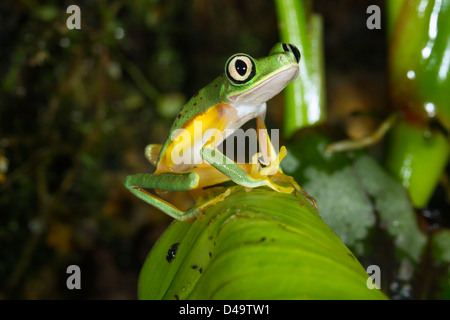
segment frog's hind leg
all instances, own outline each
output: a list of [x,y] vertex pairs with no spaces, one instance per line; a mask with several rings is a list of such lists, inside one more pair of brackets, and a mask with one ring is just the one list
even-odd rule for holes
[[152,174],[139,174],[128,176],[125,181],[125,186],[129,191],[142,200],[166,213],[173,218],[183,221],[188,221],[198,216],[206,208],[224,199],[230,192],[229,190],[205,202],[186,211],[182,211],[166,201],[148,192],[145,188],[160,189],[171,191],[187,191],[197,188],[199,184],[199,175],[194,172],[189,172],[187,173],[174,173]]

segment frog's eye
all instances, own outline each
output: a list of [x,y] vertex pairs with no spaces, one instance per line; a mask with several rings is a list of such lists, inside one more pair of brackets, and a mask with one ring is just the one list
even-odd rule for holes
[[255,74],[256,70],[255,69],[255,65],[253,61],[249,56],[240,54],[234,56],[230,58],[226,66],[226,74],[228,78],[232,83],[237,84],[242,84],[247,82],[253,78]]

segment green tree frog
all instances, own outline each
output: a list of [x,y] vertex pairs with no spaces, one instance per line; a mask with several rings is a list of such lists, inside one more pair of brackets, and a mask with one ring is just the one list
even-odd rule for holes
[[[278,165],[287,152],[283,146],[277,156],[265,129],[266,102],[276,95],[298,76],[300,52],[293,44],[278,43],[271,50],[268,56],[257,59],[242,53],[231,56],[225,64],[225,72],[199,91],[184,105],[174,121],[167,138],[163,145],[152,144],[146,147],[145,156],[157,168],[153,174],[137,174],[128,176],[125,181],[126,188],[136,196],[173,217],[186,222],[196,217],[207,207],[220,201],[230,193],[230,189],[185,211],[181,210],[145,189],[153,189],[158,193],[173,191],[189,191],[198,190],[231,180],[237,184],[249,188],[267,186],[279,192],[290,193],[295,188],[282,186],[274,182],[275,177],[281,177],[300,191],[300,188],[291,177],[284,176]],[[238,164],[227,157],[217,148],[233,129],[237,129],[251,119],[256,119],[258,143],[260,148],[260,153],[254,155],[250,163]],[[180,161],[183,152],[198,157],[201,161]]]

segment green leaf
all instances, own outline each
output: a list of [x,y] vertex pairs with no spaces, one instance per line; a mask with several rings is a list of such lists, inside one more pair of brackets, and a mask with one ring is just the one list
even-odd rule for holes
[[308,200],[300,193],[284,194],[265,188],[256,188],[248,192],[237,186],[231,195],[207,210],[191,224],[178,221],[173,222],[152,249],[142,269],[139,281],[138,294],[140,299],[386,299],[384,295],[379,289],[369,290],[366,284],[368,276],[364,269],[355,257],[323,221]]
[[389,138],[389,147],[386,157],[386,166],[408,190],[415,208],[424,208],[428,203],[450,158],[450,147],[447,134],[450,129],[450,105],[449,101],[450,75],[450,0],[436,1],[413,0],[409,1],[388,0],[388,23],[390,38],[388,57],[389,91],[391,109],[402,113],[402,118]]

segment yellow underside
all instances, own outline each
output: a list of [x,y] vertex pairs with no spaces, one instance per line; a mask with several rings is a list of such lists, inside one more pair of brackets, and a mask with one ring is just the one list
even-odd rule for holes
[[[184,128],[172,137],[172,141],[167,146],[158,164],[155,174],[160,174],[166,172],[196,172],[199,176],[199,184],[196,188],[201,188],[221,183],[230,180],[230,178],[206,162],[200,162],[190,166],[185,164],[180,165],[173,161],[174,156],[182,156],[184,151],[188,150],[190,153],[196,146],[201,148],[207,145],[212,148],[216,148],[219,144],[214,135],[222,135],[229,123],[231,123],[236,115],[235,109],[226,104],[220,104],[211,108],[206,112],[199,115],[186,124]],[[262,178],[267,175],[276,174],[279,170],[276,154],[268,136],[264,136],[262,140],[266,140],[267,144],[263,153],[270,155],[267,163],[272,163],[272,165],[260,171],[260,167],[256,158],[253,159],[253,163],[236,164],[250,176],[257,178]],[[150,157],[150,162],[153,162],[153,157],[159,153],[161,147],[157,145],[153,145],[146,157]],[[203,143],[203,137],[208,133],[208,129],[211,137],[207,143]],[[257,121],[258,129],[265,129],[264,122]]]
[[[226,104],[219,104],[189,121],[185,127],[177,132],[172,138],[172,140],[167,146],[162,157],[159,162],[157,169],[155,173],[171,172],[176,171],[189,171],[184,168],[180,170],[179,165],[174,161],[174,157],[183,157],[183,152],[194,150],[194,146],[199,146],[209,145],[214,148],[217,147],[217,141],[215,142],[214,136],[218,137],[222,135],[227,125],[233,119],[235,111]],[[201,143],[205,134],[212,134],[210,141],[205,144]]]

